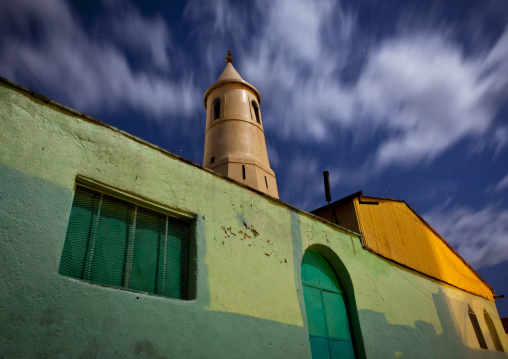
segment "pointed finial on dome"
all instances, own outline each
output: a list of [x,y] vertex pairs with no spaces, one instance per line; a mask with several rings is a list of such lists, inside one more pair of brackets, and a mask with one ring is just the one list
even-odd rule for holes
[[225,60],[227,63],[231,63],[233,62],[233,58],[230,50],[227,51],[227,55],[225,59]]

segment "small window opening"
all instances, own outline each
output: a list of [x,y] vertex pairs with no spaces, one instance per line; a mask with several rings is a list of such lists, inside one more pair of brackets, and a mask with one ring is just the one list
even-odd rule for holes
[[251,102],[255,113],[256,119],[257,122],[260,123],[260,118],[259,107],[257,103],[253,100]]
[[243,179],[246,179],[245,165],[242,165],[242,171]]
[[497,351],[504,351],[499,337],[494,324],[490,316],[486,310],[484,310],[484,318],[488,328],[493,341],[495,347]]
[[215,156],[211,157],[210,163],[213,164],[215,161],[215,157],[213,157]]
[[487,345],[486,343],[478,321],[476,316],[474,312],[470,306],[468,306],[468,313],[469,317],[474,329],[477,338],[479,343],[480,347],[484,349],[488,349]]
[[214,102],[213,100],[214,119],[214,120],[219,118],[220,116],[220,106],[221,102],[219,98],[215,98]]
[[268,185],[267,178],[265,175],[265,180],[266,188],[268,188]]

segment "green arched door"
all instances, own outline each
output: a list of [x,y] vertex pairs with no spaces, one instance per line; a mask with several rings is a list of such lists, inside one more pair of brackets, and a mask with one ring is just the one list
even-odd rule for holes
[[312,355],[313,359],[322,358],[355,358],[355,354],[347,303],[346,294],[339,280],[328,262],[318,253],[314,251],[307,251],[303,258],[301,271],[304,296]]

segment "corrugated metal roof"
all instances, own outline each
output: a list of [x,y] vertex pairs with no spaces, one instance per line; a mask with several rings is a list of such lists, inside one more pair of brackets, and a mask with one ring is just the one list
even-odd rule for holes
[[[323,207],[311,212],[326,219],[331,218],[330,207],[336,210],[339,223],[349,229],[360,231],[364,248],[400,264],[436,279],[493,301],[494,290],[432,227],[405,202],[396,199],[365,196],[361,191],[327,206]],[[352,215],[356,216],[356,222],[351,219]],[[351,207],[348,203],[354,204],[354,211]],[[359,226],[354,229],[350,226]]]

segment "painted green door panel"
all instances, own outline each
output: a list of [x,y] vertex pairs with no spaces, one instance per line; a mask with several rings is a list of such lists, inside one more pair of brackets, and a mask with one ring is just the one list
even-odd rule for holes
[[309,339],[311,346],[312,359],[326,359],[330,358],[329,344],[327,338],[317,337],[311,335],[310,334]]
[[343,292],[338,280],[333,270],[323,257],[319,255],[318,259],[319,267],[318,266],[319,272],[320,288],[330,291],[335,292],[341,293]]
[[330,339],[329,343],[330,347],[331,359],[354,359],[355,357],[353,346],[351,341],[345,341]]
[[325,316],[327,324],[328,334],[329,338],[335,338],[343,340],[351,340],[349,327],[347,310],[342,295],[325,291],[322,291],[323,303]]
[[321,292],[319,289],[305,285],[304,284],[303,289],[306,307],[309,332],[310,335],[315,335],[325,337],[329,336],[327,334],[325,319],[323,311],[323,307],[322,303]]
[[318,269],[319,267],[319,263],[315,257],[315,256],[305,256],[302,265],[302,276],[303,284],[305,284],[316,287],[320,287],[320,283],[319,278],[320,272]]
[[306,251],[302,263],[302,275],[303,289],[312,355],[313,358],[355,358],[351,334],[349,316],[346,303],[346,294],[333,270],[326,260],[319,253],[312,251]]
[[308,285],[321,288],[327,290],[342,293],[343,291],[339,282],[333,270],[322,256],[315,252],[307,252],[304,257],[302,263],[302,283]]

